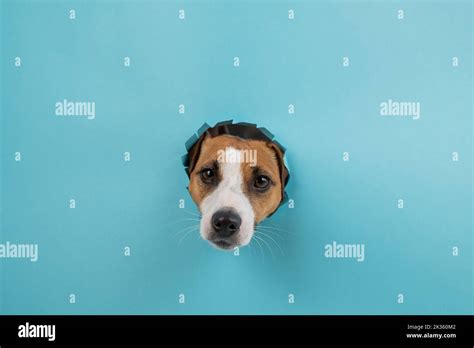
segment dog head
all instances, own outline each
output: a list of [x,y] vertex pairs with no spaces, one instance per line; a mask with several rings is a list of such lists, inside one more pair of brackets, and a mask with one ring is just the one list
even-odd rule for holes
[[[232,249],[238,246],[246,246],[252,238],[255,226],[275,211],[281,203],[284,197],[284,188],[288,179],[288,171],[284,164],[283,152],[279,146],[264,135],[257,132],[254,126],[226,125],[225,131],[217,126],[209,129],[203,134],[190,150],[188,156],[188,173],[190,178],[189,191],[192,198],[199,208],[201,214],[200,231],[201,237],[220,249]],[[250,131],[244,127],[254,127]],[[234,134],[244,134],[245,138]]]

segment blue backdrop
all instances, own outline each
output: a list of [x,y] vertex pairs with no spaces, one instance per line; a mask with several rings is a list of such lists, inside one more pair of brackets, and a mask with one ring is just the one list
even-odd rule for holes
[[[155,2],[145,1],[1,1],[1,243],[37,244],[39,259],[0,257],[0,311],[9,314],[217,314],[473,314],[472,201],[472,10],[471,1],[336,2],[205,1]],[[185,141],[205,122],[211,124],[226,119],[253,122],[266,127],[288,148],[287,157],[292,176],[287,191],[295,207],[284,206],[265,223],[270,237],[233,253],[217,251],[199,238],[195,225],[196,209],[186,189],[187,178],[181,163]],[[325,257],[325,246],[331,244],[364,244],[365,260]],[[95,103],[95,117],[57,115],[56,103],[66,101]],[[413,102],[420,107],[419,117],[382,115],[382,102]]]

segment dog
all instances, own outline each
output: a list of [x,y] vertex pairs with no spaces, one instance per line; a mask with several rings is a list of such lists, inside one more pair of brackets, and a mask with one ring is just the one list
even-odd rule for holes
[[190,180],[188,189],[201,214],[200,229],[200,236],[219,249],[229,250],[249,244],[253,236],[256,225],[275,212],[282,203],[286,197],[285,188],[289,178],[289,173],[284,161],[284,149],[277,143],[271,140],[268,134],[253,125],[224,123],[207,129],[189,150],[187,157],[187,172]]

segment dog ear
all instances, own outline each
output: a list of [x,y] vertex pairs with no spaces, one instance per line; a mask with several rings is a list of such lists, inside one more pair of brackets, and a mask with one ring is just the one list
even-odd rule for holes
[[284,190],[287,183],[289,179],[289,173],[287,167],[285,166],[284,159],[284,153],[282,149],[274,143],[268,143],[268,146],[274,151],[279,166],[279,170],[281,182],[282,194],[282,201],[284,198]]
[[202,145],[205,138],[206,138],[207,132],[204,132],[200,137],[196,143],[191,147],[188,153],[188,166],[187,171],[189,177],[196,165],[200,155]]

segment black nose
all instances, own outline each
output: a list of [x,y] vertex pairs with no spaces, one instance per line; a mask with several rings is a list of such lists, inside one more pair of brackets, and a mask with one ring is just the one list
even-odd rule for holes
[[241,218],[237,213],[230,209],[223,209],[218,211],[213,215],[211,220],[214,231],[221,237],[228,237],[232,235],[238,231],[240,227],[241,223]]

